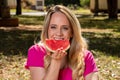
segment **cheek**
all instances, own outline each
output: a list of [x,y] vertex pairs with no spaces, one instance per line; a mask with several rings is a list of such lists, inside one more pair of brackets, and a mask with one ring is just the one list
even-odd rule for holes
[[54,33],[54,32],[49,29],[48,32],[48,38],[52,37]]
[[71,31],[67,32],[65,34],[67,38],[68,38],[72,37],[72,35]]

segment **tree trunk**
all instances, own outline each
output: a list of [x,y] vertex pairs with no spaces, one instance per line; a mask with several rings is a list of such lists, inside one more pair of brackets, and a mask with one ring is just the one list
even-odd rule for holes
[[2,0],[0,0],[0,17],[3,17],[1,16],[2,10],[1,11],[2,8]]
[[21,4],[21,0],[17,0],[16,13],[16,15],[21,15],[22,11]]
[[109,19],[117,19],[119,17],[117,16],[118,10],[118,0],[107,0],[108,8]]
[[0,0],[0,17],[3,18],[10,18],[10,9],[7,3],[7,0]]
[[98,0],[95,0],[95,9],[94,16],[98,16],[99,5]]

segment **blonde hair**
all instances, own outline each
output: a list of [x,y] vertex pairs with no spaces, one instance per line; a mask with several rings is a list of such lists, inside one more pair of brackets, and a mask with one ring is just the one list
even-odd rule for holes
[[[71,40],[71,44],[68,55],[67,54],[67,59],[69,67],[71,67],[72,71],[72,76],[73,80],[84,80],[84,77],[83,76],[85,64],[84,63],[84,50],[87,49],[87,44],[85,40],[82,36],[81,31],[81,27],[79,22],[75,15],[73,14],[72,13],[69,9],[61,5],[57,5],[51,8],[50,9],[47,14],[45,18],[43,31],[42,32],[41,36],[41,40],[44,44],[45,42],[45,40],[48,36],[48,29],[50,20],[53,13],[58,12],[58,11],[63,13],[68,19],[70,23],[72,30],[73,36]],[[48,65],[49,67],[50,62],[50,58],[47,54],[45,60],[45,67],[47,70]]]

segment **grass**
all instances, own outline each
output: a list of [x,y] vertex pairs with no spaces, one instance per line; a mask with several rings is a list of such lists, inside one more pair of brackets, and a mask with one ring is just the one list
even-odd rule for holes
[[[22,12],[39,12],[37,10],[25,9],[23,7]],[[10,12],[16,12],[16,9],[10,9]]]
[[19,55],[13,55],[15,56],[12,55],[6,56],[1,53],[0,54],[0,80],[29,80],[29,77],[30,75],[28,70],[25,70],[24,65],[23,67],[25,60],[26,62],[26,57],[18,54]]
[[37,16],[25,16],[19,15],[21,16],[12,16],[13,18],[16,17],[14,18],[19,18],[20,25],[21,24],[26,25],[42,25],[44,20],[44,16],[39,17]]
[[[101,75],[103,79],[101,80],[119,80],[120,78],[120,73],[119,75],[120,67],[120,58],[118,57],[114,57],[109,55],[109,56],[102,52],[97,51],[93,51],[94,54],[97,54],[97,57],[95,58],[96,60],[100,75]],[[100,54],[101,52],[101,55],[98,56],[98,54]]]
[[[90,49],[95,57],[95,58],[99,71],[100,74],[103,78],[103,80],[120,80],[120,73],[119,75],[120,69],[120,47],[119,49],[120,43],[120,20],[109,20],[108,21],[107,16],[103,16],[93,17],[93,16],[88,10],[84,11],[85,10],[80,9],[81,13],[80,14],[78,14],[79,10],[74,12],[78,15],[78,17],[78,18],[80,22],[83,29],[83,35],[88,41],[89,47],[89,51]],[[27,51],[30,46],[34,44],[34,42],[35,38],[39,38],[40,31],[38,30],[39,31],[14,30],[10,30],[12,31],[4,30],[0,29],[0,71],[0,80],[29,80],[30,76],[29,71],[24,68],[24,66],[26,59],[27,55]],[[14,17],[18,17],[20,22],[20,24],[25,25],[43,25],[44,16],[37,17],[35,16],[11,16]],[[89,30],[85,31],[84,30],[88,29]],[[84,14],[82,14],[83,11]]]

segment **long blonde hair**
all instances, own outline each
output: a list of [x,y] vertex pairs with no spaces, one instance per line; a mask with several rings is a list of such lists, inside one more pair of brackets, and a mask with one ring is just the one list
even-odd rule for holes
[[[73,37],[71,39],[71,44],[67,57],[68,64],[69,66],[72,70],[72,76],[73,80],[84,80],[84,77],[83,76],[85,64],[84,63],[84,50],[87,49],[87,44],[85,40],[82,36],[81,31],[81,27],[79,22],[75,15],[73,14],[72,13],[69,9],[61,5],[57,5],[51,8],[50,9],[47,14],[45,18],[43,31],[42,32],[41,36],[41,40],[44,44],[45,42],[45,40],[48,36],[48,29],[51,17],[53,13],[58,12],[58,11],[63,13],[68,19],[70,23],[72,29],[73,35]],[[46,55],[45,62],[45,68],[47,68],[49,66],[50,62],[50,57]]]

